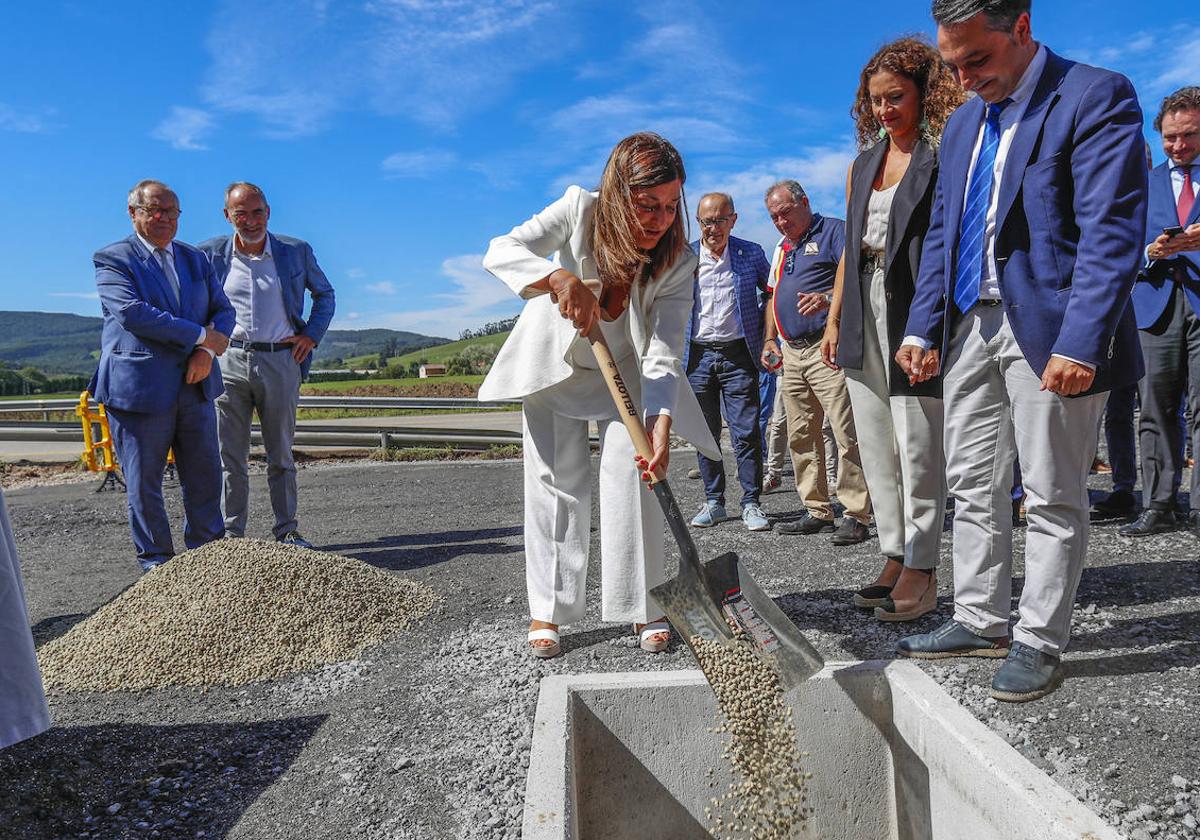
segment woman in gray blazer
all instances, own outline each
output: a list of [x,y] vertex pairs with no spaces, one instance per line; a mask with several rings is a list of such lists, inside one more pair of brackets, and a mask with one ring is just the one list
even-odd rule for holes
[[[666,648],[670,630],[648,590],[665,579],[663,518],[654,496],[643,488],[638,473],[667,465],[671,432],[687,439],[712,458],[720,457],[681,368],[685,324],[691,313],[695,256],[687,246],[683,184],[686,176],[681,158],[671,143],[653,133],[639,133],[622,140],[611,153],[597,193],[574,187],[539,214],[491,242],[483,266],[528,301],[481,388],[479,399],[522,399],[524,419],[525,548],[531,623],[528,638],[534,656],[547,659],[560,653],[558,627],[583,619],[592,499],[588,422],[597,421],[601,443],[599,484],[603,620],[633,623],[642,648],[655,653]],[[598,322],[636,403],[641,407],[654,452],[651,462],[636,463],[633,444],[616,411],[585,335]]]
[[883,46],[863,68],[854,109],[861,152],[848,173],[846,240],[822,347],[825,364],[844,369],[881,548],[886,563],[874,582],[854,595],[855,605],[874,609],[876,618],[886,621],[910,621],[936,608],[936,569],[947,493],[942,448],[942,408],[940,379],[913,384],[895,362],[913,295],[936,182],[938,140],[947,119],[965,97],[933,46],[918,38],[904,38]]

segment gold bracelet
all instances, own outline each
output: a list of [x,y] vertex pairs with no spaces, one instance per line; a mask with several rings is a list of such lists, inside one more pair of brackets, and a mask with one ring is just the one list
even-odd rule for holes
[[830,322],[836,326],[840,326],[840,317],[832,316],[827,316],[827,322]]

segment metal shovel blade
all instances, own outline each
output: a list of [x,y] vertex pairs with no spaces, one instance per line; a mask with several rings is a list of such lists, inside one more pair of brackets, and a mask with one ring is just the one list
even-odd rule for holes
[[805,681],[824,666],[823,658],[768,595],[762,591],[735,553],[726,553],[700,565],[697,551],[665,479],[653,486],[681,552],[679,575],[652,589],[652,594],[667,615],[671,623],[691,648],[694,636],[707,640],[733,640],[736,627],[751,641],[777,673],[785,691]]

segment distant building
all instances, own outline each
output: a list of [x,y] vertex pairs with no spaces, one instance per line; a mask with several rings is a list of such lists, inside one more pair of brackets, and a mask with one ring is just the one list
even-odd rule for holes
[[446,366],[442,364],[427,364],[420,365],[419,370],[419,378],[425,378],[447,376],[447,371]]

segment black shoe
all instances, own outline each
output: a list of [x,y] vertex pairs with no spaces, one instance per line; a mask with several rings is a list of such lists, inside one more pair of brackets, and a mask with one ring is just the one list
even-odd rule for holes
[[1127,490],[1117,490],[1109,494],[1092,505],[1090,512],[1090,521],[1103,521],[1119,519],[1131,520],[1138,515],[1138,504],[1136,498],[1132,492]]
[[811,535],[835,530],[834,521],[817,518],[807,511],[801,519],[791,522],[780,523],[776,528],[777,533],[792,535]]
[[1165,511],[1147,508],[1135,521],[1120,528],[1118,532],[1123,537],[1142,537],[1162,533],[1174,532],[1178,527],[1174,514],[1170,511]]
[[1038,699],[1054,691],[1061,683],[1063,677],[1059,658],[1039,651],[1020,642],[1013,642],[1008,656],[992,680],[991,697],[1008,702],[1026,702]]
[[897,642],[897,651],[900,655],[924,659],[936,659],[954,657],[1002,658],[1008,656],[1010,643],[1007,635],[994,638],[979,636],[951,619],[932,632],[905,637]]
[[870,538],[870,532],[867,526],[849,516],[844,516],[840,525],[836,530],[830,540],[831,544],[837,546],[849,546],[863,542]]

